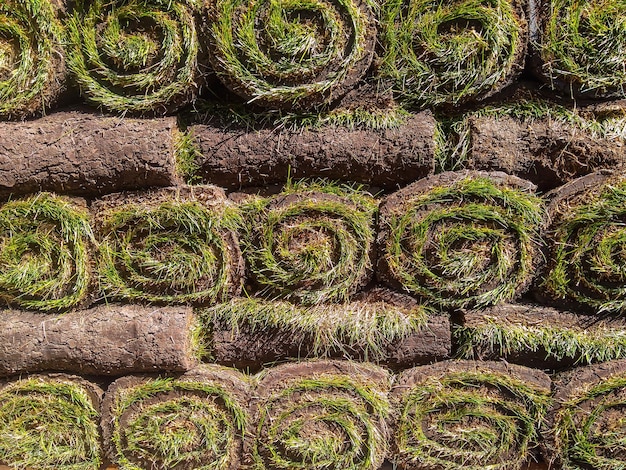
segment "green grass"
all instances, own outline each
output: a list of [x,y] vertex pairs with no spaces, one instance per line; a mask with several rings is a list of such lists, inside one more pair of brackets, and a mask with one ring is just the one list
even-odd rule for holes
[[191,468],[201,470],[226,470],[231,468],[240,451],[241,441],[248,417],[246,409],[230,391],[226,381],[220,383],[214,380],[157,378],[147,379],[142,383],[116,390],[111,411],[111,442],[114,453],[114,460],[121,470],[142,470],[146,468],[165,470],[176,468]]
[[86,299],[91,282],[90,244],[94,242],[87,212],[64,199],[47,193],[41,193],[24,199],[11,201],[0,207],[0,298],[8,304],[23,308],[44,311],[62,311],[79,305]]
[[200,5],[194,0],[115,0],[111,2],[79,0],[67,24],[69,43],[67,50],[68,66],[83,95],[93,104],[118,113],[150,113],[163,114],[189,102],[196,94],[200,79],[197,62],[199,46],[194,16]]
[[407,309],[380,302],[355,301],[347,304],[325,304],[308,307],[304,307],[281,301],[268,301],[252,298],[241,298],[214,307],[201,313],[205,325],[220,324],[236,332],[242,327],[246,327],[252,332],[280,331],[288,334],[293,344],[306,344],[309,355],[316,357],[327,357],[338,351],[343,351],[349,355],[349,351],[363,351],[364,360],[375,361],[382,359],[387,352],[385,347],[401,340],[423,329],[427,322],[427,311],[421,307]]
[[514,324],[500,321],[492,317],[486,317],[484,323],[467,327],[456,327],[453,333],[458,346],[458,356],[467,359],[474,359],[474,350],[486,352],[490,356],[506,357],[512,354],[521,355],[533,352],[545,351],[545,358],[558,361],[567,358],[581,364],[589,364],[626,358],[626,329],[610,327],[601,323],[588,329],[580,327],[555,326],[547,324]]
[[243,208],[246,218],[242,238],[243,252],[249,267],[249,274],[259,286],[261,295],[270,298],[298,301],[308,305],[334,301],[345,301],[367,282],[372,269],[371,251],[375,238],[374,221],[378,203],[369,195],[358,188],[321,182],[290,183],[281,194],[270,198],[258,198],[246,204]]
[[599,187],[591,188],[589,192],[573,200],[563,201],[555,211],[551,228],[550,257],[550,269],[542,286],[557,299],[572,300],[599,312],[623,313],[626,309],[626,269],[624,261],[624,248],[626,244],[626,230],[624,230],[624,218],[626,214],[626,182],[620,179],[614,179]]
[[261,399],[259,404],[258,421],[252,454],[253,462],[252,468],[257,470],[270,469],[334,470],[375,470],[381,465],[387,449],[386,430],[384,420],[389,415],[389,406],[385,391],[367,382],[366,376],[331,371],[314,376],[290,377]]
[[395,439],[400,468],[423,468],[443,470],[512,470],[521,468],[522,464],[529,460],[531,449],[538,439],[538,429],[550,404],[549,391],[538,388],[506,374],[493,371],[476,371],[458,372],[454,371],[440,377],[429,377],[411,385],[403,392]]
[[174,137],[174,146],[177,174],[180,175],[187,184],[199,183],[201,178],[197,175],[200,169],[197,158],[201,157],[201,151],[196,144],[193,135],[187,131],[176,130]]
[[621,374],[617,374],[598,383],[582,386],[572,393],[559,407],[553,417],[554,424],[551,430],[555,447],[552,451],[556,452],[562,464],[563,470],[626,470],[626,442],[624,434],[625,422],[623,410],[625,405],[624,392],[626,385],[626,378]]
[[523,31],[526,27],[526,22],[515,10],[513,2],[502,0],[481,1],[477,0],[437,1],[429,0],[384,0],[381,5],[381,30],[380,39],[383,50],[379,72],[380,78],[392,80],[394,90],[401,100],[411,105],[426,106],[448,103],[455,104],[478,99],[503,86],[517,71],[522,62],[525,48]]
[[132,202],[109,210],[100,216],[103,221],[99,234],[99,275],[101,288],[107,298],[171,304],[176,303],[210,304],[226,300],[234,292],[238,290],[239,253],[234,232],[239,219],[237,212],[230,208],[210,209],[195,201],[172,201],[163,202],[153,207],[143,207]]
[[33,376],[11,382],[0,390],[0,462],[18,470],[32,469],[45,470],[98,470],[102,465],[99,438],[99,404],[90,396],[91,392],[79,383],[58,378]]
[[251,102],[273,108],[306,108],[322,104],[341,92],[347,77],[354,71],[362,75],[368,65],[362,63],[368,54],[367,48],[375,29],[367,2],[356,2],[352,0],[338,0],[331,2],[316,0],[290,0],[279,2],[232,0],[217,0],[209,10],[208,17],[212,41],[211,48],[211,57],[214,68],[218,75],[231,89]]
[[63,39],[63,32],[58,20],[52,2],[45,0],[5,0],[0,5],[0,116],[17,117],[21,118],[34,113],[43,113],[53,104],[60,89],[58,83],[65,80],[65,72],[61,50]]
[[408,292],[445,307],[484,307],[514,298],[536,273],[534,267],[539,255],[539,231],[544,215],[543,203],[538,197],[516,188],[499,185],[484,177],[471,178],[467,177],[445,187],[435,187],[427,191],[410,195],[402,204],[391,209],[389,214],[384,214],[385,236],[382,253],[392,281],[398,283]]
[[542,71],[550,83],[559,85],[575,95],[580,93],[600,97],[611,97],[616,98],[625,96],[626,70],[623,65],[626,46],[626,3],[622,0],[577,1],[565,0],[553,0],[549,5],[542,31],[536,46],[543,62]]

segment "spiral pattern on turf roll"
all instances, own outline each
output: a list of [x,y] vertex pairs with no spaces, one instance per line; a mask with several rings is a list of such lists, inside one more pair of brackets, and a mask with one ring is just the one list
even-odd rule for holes
[[62,90],[65,79],[65,68],[61,49],[62,31],[55,14],[55,9],[49,1],[19,0],[8,0],[0,3],[0,116],[22,118],[37,113],[42,113],[52,105]]
[[98,470],[101,466],[101,461],[98,424],[99,420],[99,408],[102,391],[87,382],[75,377],[55,375],[48,376],[34,376],[7,383],[0,388],[0,461],[14,468],[35,468],[45,470]]
[[587,189],[571,197],[567,197],[549,207],[552,223],[549,231],[550,237],[550,269],[546,275],[544,285],[553,297],[589,307],[596,312],[601,311],[619,313],[626,312],[626,229],[624,225],[626,221],[626,181],[622,178],[604,181],[591,190]]
[[93,237],[86,210],[80,208],[61,198],[45,193],[25,199],[12,201],[0,206],[0,297],[7,303],[18,307],[43,311],[58,311],[78,306],[86,300],[91,283],[91,266],[89,250]]
[[[469,470],[503,470],[520,468],[530,457],[530,451],[538,437],[538,427],[543,419],[549,404],[550,383],[547,377],[545,387],[532,382],[522,380],[483,363],[479,367],[471,366],[454,367],[447,371],[441,367],[446,364],[440,363],[433,368],[440,369],[430,377],[419,373],[420,368],[406,372],[391,393],[399,398],[399,415],[396,425],[394,450],[396,463],[401,470],[413,469],[454,470],[461,468]],[[404,378],[411,375],[417,371],[418,379]]]
[[624,65],[624,51],[626,47],[626,4],[622,1],[598,0],[587,0],[574,2],[570,0],[556,0],[547,3],[543,11],[542,26],[537,47],[542,62],[541,73],[548,84],[561,88],[566,93],[580,94],[598,98],[616,98],[626,96],[626,69]]
[[381,207],[381,230],[379,236],[381,253],[379,275],[381,279],[394,287],[402,289],[439,305],[448,307],[487,306],[511,299],[522,293],[532,279],[540,259],[538,235],[544,216],[543,202],[531,193],[532,185],[517,178],[510,177],[501,173],[443,173],[423,180],[390,196]]
[[[356,366],[347,368],[339,363],[328,362],[313,363],[311,371],[306,364],[302,372],[289,373],[304,366],[297,364],[273,369],[259,386],[264,390],[261,394],[257,413],[258,419],[253,454],[253,459],[259,469],[346,470],[377,470],[384,460],[387,444],[387,435],[384,418],[388,412],[387,392],[375,382],[368,382],[365,366],[361,370]],[[277,376],[285,374],[285,378],[268,386]]]
[[[241,456],[242,436],[248,417],[237,387],[244,387],[242,381],[234,378],[234,373],[225,370],[214,372],[210,378],[200,376],[177,379],[143,379],[127,378],[117,382],[112,396],[105,399],[104,413],[109,415],[110,420],[105,426],[105,436],[109,438],[109,456],[117,465],[127,470],[159,469],[164,470],[176,468],[212,470],[237,470]],[[220,374],[224,380],[219,380]]]
[[163,114],[171,112],[188,103],[196,94],[200,79],[198,71],[198,54],[199,46],[194,17],[194,4],[185,0],[117,0],[110,2],[80,0],[73,16],[67,25],[70,42],[68,50],[68,65],[83,94],[91,103],[116,112],[150,113]]
[[246,99],[267,107],[305,109],[324,103],[345,93],[363,76],[370,64],[376,37],[375,21],[366,0],[217,0],[208,13],[212,37],[211,58],[215,70],[227,86]]
[[341,192],[334,194],[318,191],[299,190],[258,202],[251,211],[244,241],[244,255],[250,267],[250,274],[259,286],[262,294],[271,297],[297,301],[307,304],[316,304],[329,301],[344,301],[369,282],[372,270],[372,253],[375,236],[373,224],[377,205],[373,198],[355,193]]
[[99,271],[101,287],[107,296],[128,300],[139,300],[158,303],[179,303],[210,304],[224,300],[238,293],[241,286],[242,262],[237,239],[228,211],[213,210],[195,201],[161,202],[153,207],[143,207],[131,204],[112,209],[104,215],[102,225],[99,229]]
[[395,90],[400,97],[411,104],[423,105],[454,104],[482,99],[495,93],[511,82],[523,68],[528,34],[524,12],[515,1],[507,0],[457,0],[445,1],[423,0],[386,0],[383,4],[381,42],[384,50],[379,75],[393,81]]

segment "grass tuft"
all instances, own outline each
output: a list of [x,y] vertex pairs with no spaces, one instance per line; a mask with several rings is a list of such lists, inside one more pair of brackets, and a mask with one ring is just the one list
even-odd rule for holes
[[59,378],[40,376],[34,376],[29,378],[12,381],[0,389],[0,462],[8,465],[17,470],[36,469],[41,470],[98,470],[102,465],[99,438],[99,397],[95,400],[91,391],[78,381],[72,381]]
[[351,295],[367,284],[372,270],[371,255],[375,236],[374,219],[377,209],[377,202],[368,194],[355,187],[342,186],[321,181],[289,183],[281,194],[270,198],[258,198],[244,205],[243,210],[247,215],[242,239],[244,256],[249,266],[249,273],[260,288],[260,294],[266,297],[297,301],[310,305],[326,302],[347,301]]
[[86,300],[91,282],[91,265],[89,249],[93,236],[86,210],[75,206],[66,200],[48,193],[42,193],[25,199],[7,202],[0,209],[0,298],[9,304],[23,308],[44,311],[62,311],[79,305]]

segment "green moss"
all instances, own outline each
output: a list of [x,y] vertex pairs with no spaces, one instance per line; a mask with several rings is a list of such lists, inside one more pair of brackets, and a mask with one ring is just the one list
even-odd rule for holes
[[315,0],[291,0],[283,2],[275,2],[232,0],[217,0],[209,11],[209,21],[212,40],[212,62],[219,77],[237,93],[254,103],[275,108],[305,108],[323,103],[341,88],[344,81],[353,72],[353,68],[363,69],[359,76],[366,71],[362,63],[368,56],[368,46],[374,27],[366,2],[355,2],[351,0],[339,0],[335,2],[323,2]]
[[458,372],[454,371],[440,377],[430,377],[407,387],[403,394],[396,435],[396,447],[402,468],[435,468],[443,470],[500,470],[517,469],[530,458],[530,450],[538,438],[538,430],[550,405],[549,391],[540,389],[508,375],[489,371],[476,371]]
[[352,374],[328,373],[315,376],[298,377],[287,380],[260,401],[258,422],[252,455],[255,469],[358,470],[374,469],[380,466],[385,455],[387,446],[384,419],[389,413],[389,406],[384,391],[378,389],[363,378]]
[[98,425],[99,421],[98,403],[94,403],[89,391],[78,383],[52,378],[33,377],[12,382],[0,390],[0,462],[19,470],[31,469],[52,470],[99,470],[101,463]]
[[9,304],[24,308],[45,311],[57,311],[69,309],[78,305],[86,299],[91,282],[91,264],[89,250],[93,237],[86,210],[73,205],[66,200],[47,193],[41,193],[25,199],[8,202],[0,208],[0,298]]
[[288,184],[283,193],[271,198],[259,198],[246,204],[243,209],[247,216],[242,240],[244,256],[249,266],[250,275],[259,286],[262,295],[280,299],[295,300],[309,305],[333,301],[345,301],[367,282],[372,269],[371,251],[374,243],[374,217],[377,210],[377,203],[371,196],[357,188],[335,185],[322,182],[312,183],[301,182]]
[[151,112],[162,114],[187,103],[196,93],[200,79],[197,67],[197,60],[199,46],[194,17],[198,4],[193,0],[117,0],[112,2],[79,0],[67,24],[69,38],[68,65],[83,94],[93,104],[120,113],[133,112],[138,113]]
[[232,395],[227,385],[207,380],[178,379],[153,379],[116,391],[112,407],[111,438],[115,463],[123,470],[141,470],[145,468],[171,469],[177,467],[204,470],[224,470],[232,468],[248,418],[246,411],[236,397]]
[[550,270],[546,275],[543,285],[554,297],[572,300],[592,308],[596,311],[623,313],[626,309],[626,270],[621,253],[626,245],[626,232],[624,228],[624,219],[626,215],[626,182],[618,179],[608,182],[600,187],[596,187],[579,199],[562,204],[553,219],[550,264]]
[[205,304],[226,300],[231,293],[237,290],[239,258],[239,252],[233,232],[239,220],[237,213],[230,208],[210,209],[196,201],[167,201],[152,207],[144,207],[130,203],[110,210],[101,216],[103,220],[99,235],[99,267],[100,285],[106,296],[117,299],[146,301],[160,303],[184,303]]
[[290,303],[277,301],[267,301],[251,298],[243,298],[219,305],[202,312],[203,322],[208,325],[221,324],[234,331],[245,326],[253,332],[257,332],[277,330],[288,333],[295,343],[305,343],[310,346],[311,355],[317,357],[325,357],[336,351],[362,350],[367,361],[375,361],[381,358],[384,353],[384,346],[400,341],[410,335],[423,329],[427,322],[427,311],[421,307],[406,309],[381,302],[354,302],[346,304],[325,304],[308,307],[301,307]]
[[468,359],[473,359],[475,349],[489,353],[495,356],[506,357],[512,354],[522,354],[530,352],[545,351],[546,359],[552,359],[558,361],[567,358],[585,364],[609,361],[626,357],[626,329],[614,328],[600,324],[587,329],[571,327],[536,324],[530,325],[502,323],[495,318],[486,317],[484,324],[467,327],[456,327],[453,333],[457,343],[460,357]]
[[381,10],[381,31],[380,39],[384,50],[379,75],[383,78],[391,80],[395,91],[403,101],[415,105],[435,105],[443,103],[458,103],[479,98],[504,85],[516,72],[525,49],[524,39],[520,32],[526,27],[525,20],[519,17],[512,2],[505,0],[491,0],[487,2],[476,0],[447,1],[443,2],[428,0],[384,0]]
[[626,73],[623,64],[626,44],[626,6],[622,0],[581,1],[556,0],[551,2],[545,12],[546,18],[536,47],[543,61],[543,72],[551,84],[563,82],[562,86],[572,93],[581,93],[604,97],[625,97]]
[[519,189],[499,185],[484,177],[462,179],[445,187],[435,187],[425,192],[412,195],[390,213],[383,222],[388,226],[383,255],[394,282],[400,283],[404,289],[442,306],[451,307],[492,305],[515,297],[521,286],[525,286],[534,274],[534,263],[538,253],[538,232],[544,215],[543,202],[533,195]]
[[60,88],[57,83],[64,80],[64,65],[58,57],[62,57],[61,48],[63,41],[63,32],[55,13],[52,3],[45,0],[5,0],[0,5],[0,35],[2,39],[0,46],[0,116],[24,117],[34,113],[42,113],[51,106]]

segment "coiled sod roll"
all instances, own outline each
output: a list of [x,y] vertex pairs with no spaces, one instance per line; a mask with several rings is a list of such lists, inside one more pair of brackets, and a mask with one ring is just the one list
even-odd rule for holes
[[280,366],[261,374],[261,380],[257,392],[255,438],[252,453],[255,469],[350,470],[376,470],[381,466],[387,449],[387,429],[384,421],[389,411],[387,397],[390,378],[384,370],[370,365],[336,361],[321,361]]
[[243,263],[234,229],[239,219],[235,211],[226,204],[223,192],[212,187],[181,188],[166,189],[145,193],[114,195],[105,198],[92,207],[96,218],[99,243],[99,268],[100,286],[107,297],[163,303],[181,303],[210,304],[227,299],[240,291]]
[[0,207],[0,298],[6,303],[18,307],[43,311],[58,311],[80,306],[86,302],[92,282],[90,252],[93,236],[86,209],[67,200],[48,193],[42,193],[25,199],[10,201]]
[[243,237],[244,255],[250,267],[250,275],[258,285],[262,295],[313,304],[329,301],[344,301],[368,283],[371,277],[374,242],[374,216],[378,205],[372,197],[352,189],[329,185],[293,184],[281,194],[272,198],[255,200],[247,204],[245,209],[247,213],[246,233]]
[[376,38],[376,26],[367,0],[217,0],[212,2],[208,12],[212,40],[211,49],[211,60],[215,70],[224,83],[238,94],[257,104],[273,108],[312,108],[339,97],[351,88],[364,74],[370,65]]
[[380,251],[378,275],[382,281],[442,306],[451,307],[483,306],[492,305],[515,297],[524,291],[533,277],[540,259],[538,235],[544,215],[543,202],[532,194],[533,185],[526,181],[500,173],[472,172],[449,172],[421,180],[388,197],[381,207]]
[[538,437],[538,430],[543,421],[550,399],[550,380],[547,375],[537,370],[500,363],[460,361],[439,363],[410,369],[399,376],[391,393],[392,404],[398,412],[394,433],[393,459],[401,470],[456,470],[460,468],[468,470],[503,470],[520,469],[530,456],[530,452]]
[[549,414],[550,430],[546,444],[546,454],[550,454],[559,466],[565,470],[613,470],[626,468],[626,452],[624,420],[624,411],[626,407],[626,362],[622,360],[604,364],[579,368],[556,379],[555,402]]
[[549,232],[549,268],[540,291],[549,293],[560,305],[564,302],[587,307],[593,312],[606,312],[623,313],[626,309],[626,230],[624,226],[626,219],[626,179],[617,175],[612,177],[607,173],[596,173],[576,180],[555,191],[555,198],[548,208],[551,223]]
[[98,470],[102,464],[98,424],[100,401],[103,393],[97,386],[77,377],[57,374],[28,377],[0,384],[0,462],[16,469],[65,470]]
[[63,88],[65,79],[65,66],[61,46],[63,33],[56,16],[56,10],[50,0],[5,0],[0,5],[0,117],[22,118],[37,113],[42,113],[52,106]]
[[194,370],[178,378],[155,378],[125,377],[115,382],[108,390],[103,405],[103,419],[102,423],[108,457],[123,470],[165,470],[176,469],[233,470],[238,469],[242,454],[242,437],[248,418],[247,410],[248,392],[243,376],[234,370],[207,365]]
[[523,7],[517,0],[385,0],[382,5],[381,38],[383,53],[379,74],[383,78],[391,79],[396,93],[406,102],[419,106],[436,105],[444,103],[457,104],[469,101],[476,101],[496,93],[514,80],[524,66],[524,58],[527,46],[528,30]]
[[78,0],[74,13],[68,23],[69,44],[68,49],[68,65],[83,94],[91,103],[115,112],[147,113],[164,114],[189,103],[196,93],[201,80],[198,70],[198,55],[199,45],[194,17],[195,5],[194,0],[117,0],[110,2],[102,0]]
[[553,0],[540,2],[540,29],[536,47],[540,62],[537,68],[540,76],[551,86],[560,89],[566,94],[577,96],[581,95],[596,98],[617,98],[626,96],[626,69],[624,65],[626,58],[626,3],[622,0],[585,0],[581,1],[563,0]]

